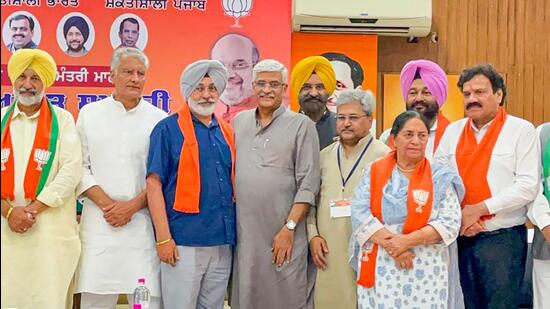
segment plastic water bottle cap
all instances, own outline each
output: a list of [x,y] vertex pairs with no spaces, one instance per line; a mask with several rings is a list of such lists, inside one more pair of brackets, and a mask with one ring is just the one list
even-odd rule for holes
[[140,304],[134,304],[133,307],[133,309],[142,309],[142,305]]
[[139,278],[138,281],[138,283],[141,283],[145,284],[145,278]]

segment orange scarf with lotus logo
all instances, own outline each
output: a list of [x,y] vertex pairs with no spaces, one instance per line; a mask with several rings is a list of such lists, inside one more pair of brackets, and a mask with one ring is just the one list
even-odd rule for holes
[[[24,185],[25,199],[34,200],[44,187],[48,177],[54,160],[59,132],[58,120],[52,104],[44,97],[41,102],[35,136],[32,149],[28,161],[24,181]],[[1,122],[1,195],[2,199],[14,200],[15,174],[15,169],[13,155],[13,148],[10,131],[10,125],[15,107],[18,102],[14,102],[8,109]]]
[[[431,213],[433,201],[433,185],[430,162],[424,157],[410,176],[407,199],[407,216],[404,223],[403,230],[403,234],[407,234],[417,230],[423,227],[428,223]],[[384,157],[372,163],[371,168],[370,181],[370,188],[371,214],[383,223],[382,212],[382,205],[383,189],[389,180],[396,164],[396,151],[392,151]],[[374,244],[372,252],[361,252],[361,264],[359,278],[357,283],[366,288],[370,288],[374,287],[375,279],[376,261],[379,245]]]

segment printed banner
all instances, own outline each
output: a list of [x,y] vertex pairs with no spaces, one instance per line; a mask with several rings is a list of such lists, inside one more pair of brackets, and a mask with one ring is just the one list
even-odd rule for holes
[[45,91],[51,102],[70,111],[76,117],[81,107],[111,94],[112,85],[109,79],[111,55],[118,46],[131,46],[143,50],[149,58],[150,64],[143,96],[156,106],[168,112],[177,110],[182,101],[179,84],[180,75],[188,64],[199,59],[218,59],[228,68],[229,76],[228,85],[218,104],[217,113],[229,113],[231,109],[253,108],[249,98],[252,94],[252,67],[261,59],[270,58],[277,59],[289,67],[290,61],[291,27],[290,1],[218,0],[98,0],[91,1],[77,0],[1,0],[2,41],[1,54],[1,106],[8,106],[13,99],[11,83],[7,74],[6,66],[12,52],[20,48],[40,48],[50,53],[57,62],[58,76],[55,85]]

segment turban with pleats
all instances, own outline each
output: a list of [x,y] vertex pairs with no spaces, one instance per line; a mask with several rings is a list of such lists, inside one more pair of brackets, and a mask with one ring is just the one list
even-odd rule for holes
[[40,78],[45,88],[51,87],[55,81],[57,74],[57,70],[55,61],[51,55],[44,51],[39,49],[21,49],[13,53],[7,64],[8,75],[12,83],[13,84],[18,77],[27,69],[32,69]]
[[440,66],[433,62],[428,60],[414,60],[407,63],[403,68],[401,72],[400,78],[402,94],[405,101],[407,100],[408,93],[417,71],[422,81],[426,84],[428,89],[436,99],[436,101],[440,107],[445,103],[448,93],[448,81],[446,73],[442,70]]
[[221,62],[214,60],[200,60],[188,65],[183,72],[180,79],[180,86],[181,92],[185,99],[187,100],[193,91],[204,77],[207,75],[211,78],[220,96],[226,88],[227,80],[227,71]]
[[291,88],[294,93],[298,95],[304,83],[309,80],[313,72],[320,78],[329,96],[332,94],[336,87],[336,79],[335,72],[329,60],[321,56],[312,56],[303,59],[295,65],[292,71],[291,80]]

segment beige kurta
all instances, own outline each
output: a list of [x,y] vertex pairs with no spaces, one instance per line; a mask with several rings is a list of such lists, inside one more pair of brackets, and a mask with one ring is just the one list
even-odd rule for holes
[[[1,218],[1,308],[36,309],[57,309],[72,307],[72,291],[71,282],[77,265],[80,252],[80,243],[77,231],[75,189],[80,180],[82,171],[80,140],[76,131],[74,120],[70,113],[54,106],[59,122],[59,134],[56,153],[50,174],[44,187],[37,199],[50,207],[37,216],[35,224],[26,233],[20,234],[11,231],[5,218]],[[27,205],[31,202],[24,199],[24,175],[34,139],[39,112],[29,118],[16,107],[10,127],[15,167],[15,200],[10,202],[14,207]],[[8,108],[1,108],[3,117]]]
[[[338,141],[321,150],[321,183],[319,203],[317,208],[310,208],[307,220],[307,231],[309,240],[318,235],[324,238],[328,245],[327,266],[326,270],[317,270],[314,299],[316,309],[332,308],[353,309],[357,308],[357,297],[356,274],[349,265],[348,246],[352,230],[350,217],[336,218],[331,218],[329,204],[331,200],[339,199],[341,194],[342,182],[337,160],[337,150],[340,145]],[[352,198],[354,194],[354,189],[359,182],[364,169],[367,164],[389,152],[389,147],[377,140],[373,140],[354,172],[346,184],[342,197],[347,198]],[[361,139],[350,156],[346,157],[342,147],[340,151],[342,168],[342,174],[346,178],[365,147],[371,139],[371,134]]]

